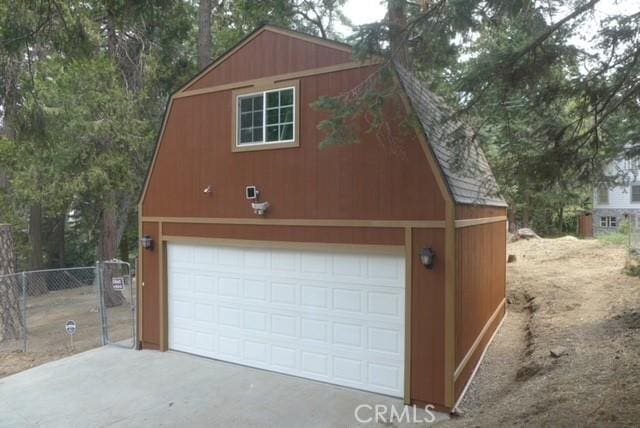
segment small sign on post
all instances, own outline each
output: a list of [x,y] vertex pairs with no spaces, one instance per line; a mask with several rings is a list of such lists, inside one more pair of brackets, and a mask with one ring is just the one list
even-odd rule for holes
[[113,277],[112,280],[112,289],[115,290],[120,291],[124,290],[124,278],[122,277]]
[[70,345],[72,349],[73,347],[73,337],[77,330],[77,326],[75,321],[73,320],[68,320],[65,325],[65,329],[66,333],[70,336]]

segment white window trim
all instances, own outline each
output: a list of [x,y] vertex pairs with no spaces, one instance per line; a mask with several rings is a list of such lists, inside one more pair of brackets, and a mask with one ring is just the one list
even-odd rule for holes
[[[235,147],[240,148],[280,144],[286,144],[295,143],[297,132],[297,97],[296,86],[288,86],[259,91],[248,93],[238,94],[234,96],[235,110],[236,110],[235,125]],[[292,107],[293,111],[293,128],[292,139],[272,141],[266,141],[266,130],[267,126],[266,121],[266,116],[267,108],[266,99],[268,93],[284,91],[284,90],[293,89],[293,103]],[[263,117],[262,126],[263,130],[262,134],[263,138],[263,142],[240,143],[240,121],[241,109],[239,99],[263,94]]]

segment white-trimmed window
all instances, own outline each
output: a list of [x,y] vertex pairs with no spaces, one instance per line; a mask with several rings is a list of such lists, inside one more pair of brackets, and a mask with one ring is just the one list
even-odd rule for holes
[[249,148],[253,146],[264,146],[271,145],[280,147],[296,145],[297,111],[296,85],[283,87],[235,95],[235,125],[236,129],[235,148],[240,149]]
[[601,216],[600,219],[600,226],[604,228],[616,228],[617,226],[617,218],[614,216]]
[[634,203],[640,203],[640,184],[633,184],[635,185],[631,185],[631,202]]
[[608,204],[609,202],[609,191],[607,187],[605,186],[599,186],[597,190],[597,204]]

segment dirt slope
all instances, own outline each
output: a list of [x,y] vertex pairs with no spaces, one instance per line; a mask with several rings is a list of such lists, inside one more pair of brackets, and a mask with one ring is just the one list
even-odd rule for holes
[[[509,254],[516,254],[517,261],[508,265],[508,288],[509,312],[460,408],[462,416],[446,423],[447,426],[614,426],[638,426],[640,422],[640,280],[624,275],[625,249],[591,240],[584,241],[567,237],[558,239],[543,239],[517,242],[509,245]],[[558,358],[551,357],[550,349],[564,347],[567,353]]]

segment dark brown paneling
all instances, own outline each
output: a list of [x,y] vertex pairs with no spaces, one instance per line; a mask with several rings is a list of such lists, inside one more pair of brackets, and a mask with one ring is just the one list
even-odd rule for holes
[[[362,134],[362,144],[337,146],[320,150],[319,144],[325,136],[316,127],[325,116],[308,106],[322,95],[336,95],[351,89],[368,76],[374,68],[369,67],[309,77],[300,80],[300,147],[239,153],[231,151],[231,91],[222,92],[177,99],[173,103],[143,206],[143,216],[208,217],[255,217],[244,195],[244,186],[254,184],[261,190],[261,199],[272,203],[267,216],[272,218],[328,219],[444,220],[443,200],[416,136],[394,121],[392,128],[393,142],[382,142],[373,134]],[[209,185],[213,187],[212,195],[203,194],[203,189]]]
[[404,245],[404,230],[399,228],[394,229],[388,228],[363,228],[341,227],[302,227],[280,226],[230,225],[208,224],[195,224],[163,223],[163,235],[172,236],[197,237],[275,241],[304,242],[349,244],[384,245]]
[[456,208],[456,219],[460,220],[463,219],[484,218],[486,217],[507,216],[506,208],[498,207],[483,206],[469,205],[457,205]]
[[192,90],[261,78],[265,77],[340,64],[353,61],[352,55],[348,52],[272,32],[267,30],[259,34],[212,70],[190,85],[186,90]]
[[142,226],[143,234],[151,236],[154,240],[154,249],[150,251],[148,250],[143,250],[142,259],[143,280],[142,295],[142,311],[143,315],[142,324],[142,337],[143,347],[153,349],[159,346],[160,342],[159,295],[159,262],[158,258],[160,241],[160,232],[158,223],[151,223],[145,222]]
[[[417,402],[444,406],[444,345],[445,341],[444,328],[445,278],[445,231],[432,229],[414,229],[412,234],[413,246],[412,270],[411,341],[411,398]],[[432,248],[436,255],[435,263],[433,269],[428,270],[420,263],[419,256],[420,250],[426,246]]]
[[[456,295],[456,351],[455,356],[456,368],[461,363],[485,325],[505,297],[506,271],[506,228],[505,221],[462,228],[456,231],[457,274]],[[463,386],[456,385],[456,390],[461,390],[467,379],[463,379]],[[466,368],[474,363],[469,361]],[[492,332],[488,331],[486,335],[490,336]],[[485,349],[481,346],[480,352]]]

